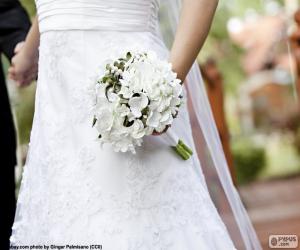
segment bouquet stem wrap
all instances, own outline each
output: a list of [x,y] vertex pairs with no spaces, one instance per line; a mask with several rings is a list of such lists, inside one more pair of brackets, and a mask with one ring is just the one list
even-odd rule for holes
[[193,151],[180,139],[178,137],[172,130],[173,129],[169,129],[168,131],[167,129],[166,136],[168,137],[169,141],[170,144],[173,149],[183,160],[187,160],[193,155]]

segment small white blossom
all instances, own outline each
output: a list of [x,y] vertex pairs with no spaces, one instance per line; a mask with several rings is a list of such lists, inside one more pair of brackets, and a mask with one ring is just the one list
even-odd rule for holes
[[147,96],[143,93],[139,93],[139,96],[133,97],[131,97],[128,103],[130,107],[130,109],[133,115],[137,118],[141,117],[142,115],[141,111],[145,108],[146,108],[148,104],[148,100]]

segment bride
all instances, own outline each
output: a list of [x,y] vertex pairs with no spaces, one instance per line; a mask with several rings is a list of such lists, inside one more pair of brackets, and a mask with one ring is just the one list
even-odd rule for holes
[[[102,245],[102,249],[113,250],[134,250],[159,249],[197,250],[261,249],[250,221],[229,176],[226,163],[206,98],[200,73],[194,62],[207,36],[217,4],[217,0],[184,0],[180,6],[177,0],[121,0],[36,0],[38,17],[35,21],[20,52],[14,58],[8,74],[23,87],[36,76],[36,65],[38,59],[38,77],[34,118],[30,141],[29,153],[24,170],[11,237],[11,246],[42,245]],[[163,134],[148,136],[137,150],[137,154],[115,152],[108,146],[101,148],[95,139],[97,135],[91,127],[89,86],[97,69],[109,58],[127,48],[153,49],[162,59],[169,60],[179,79],[185,80],[185,99],[190,98],[192,105],[188,108],[188,102],[182,106],[177,118],[171,128],[193,148],[195,153],[191,160],[183,161],[169,150],[168,143]],[[227,202],[230,222],[220,215],[210,196],[202,170],[206,161],[216,170]],[[169,20],[168,33],[177,30],[170,51],[163,41],[160,19]],[[196,126],[203,136],[201,151],[197,146],[202,142],[194,140],[189,113],[196,115]],[[160,8],[164,8],[163,16],[159,15]]]

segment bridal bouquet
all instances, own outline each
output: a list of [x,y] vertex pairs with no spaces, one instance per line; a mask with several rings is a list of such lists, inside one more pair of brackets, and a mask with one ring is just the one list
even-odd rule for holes
[[[102,144],[107,143],[111,144],[116,152],[125,152],[130,151],[134,154],[136,146],[141,146],[144,136],[150,135],[155,132],[163,132],[171,125],[182,103],[182,85],[176,74],[171,69],[171,64],[165,61],[160,60],[155,53],[151,51],[143,52],[137,52],[129,51],[122,57],[107,63],[103,72],[96,80],[96,102],[93,111],[94,117],[93,124],[99,133],[99,140]],[[185,160],[189,159],[192,154],[191,150],[169,130],[165,133],[171,140],[172,146],[179,155]]]

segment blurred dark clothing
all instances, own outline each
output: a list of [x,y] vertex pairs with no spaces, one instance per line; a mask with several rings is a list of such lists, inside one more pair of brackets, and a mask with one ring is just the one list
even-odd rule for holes
[[17,0],[15,6],[13,3],[16,1],[10,0],[11,2],[12,3],[5,8],[1,6],[2,1],[8,1],[9,3],[9,0],[0,0],[0,36],[3,36],[8,35],[15,31],[26,30],[29,25],[30,25],[30,21],[26,12],[22,6],[21,6]]
[[17,1],[11,0],[0,0],[0,147],[1,151],[0,164],[0,233],[0,249],[3,250],[9,249],[9,238],[11,234],[11,229],[14,218],[16,205],[15,191],[14,168],[16,164],[16,147],[15,130],[12,117],[8,95],[5,80],[1,59],[2,54],[10,60],[12,58],[16,44],[24,40],[30,27],[30,21],[28,16],[25,11]]
[[0,11],[9,9],[14,7],[20,5],[19,1],[17,0],[0,0]]

